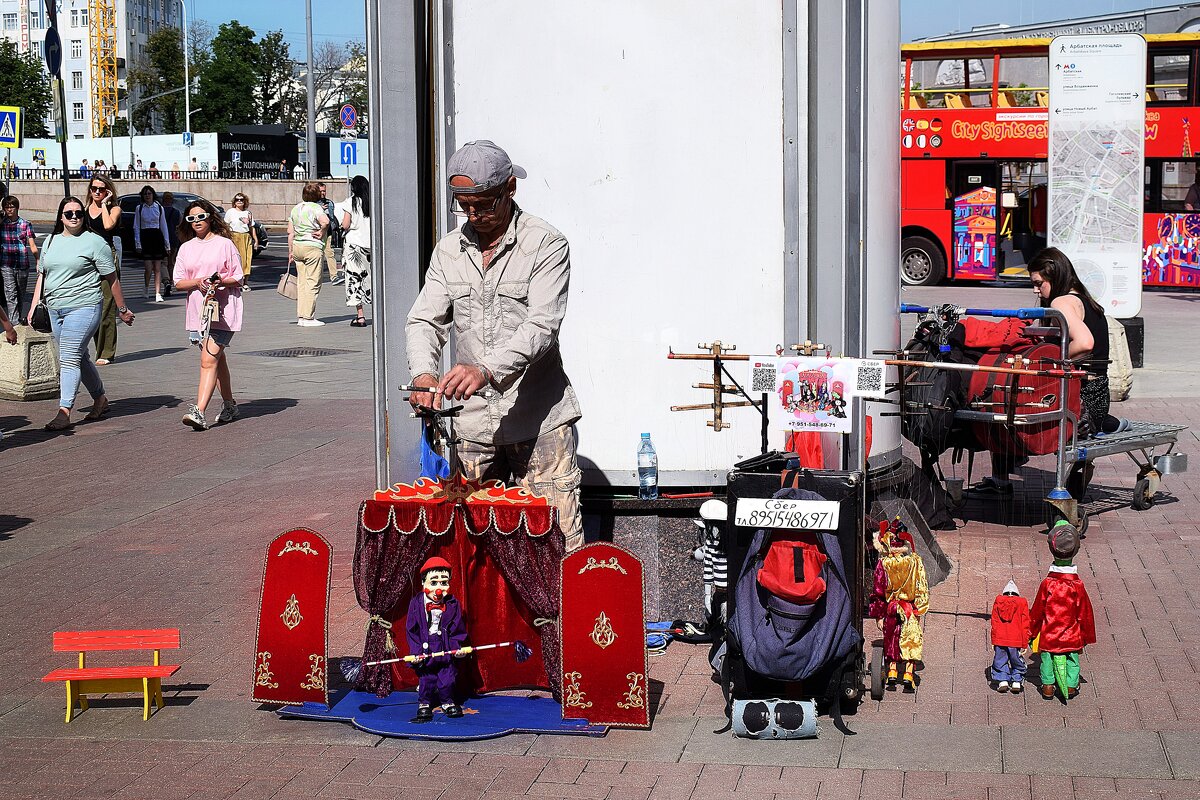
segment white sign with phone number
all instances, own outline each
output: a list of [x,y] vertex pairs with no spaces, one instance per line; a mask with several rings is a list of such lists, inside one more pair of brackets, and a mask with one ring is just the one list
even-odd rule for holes
[[739,498],[736,505],[735,524],[742,527],[817,530],[836,530],[839,523],[840,503],[833,501],[796,500],[782,499]]

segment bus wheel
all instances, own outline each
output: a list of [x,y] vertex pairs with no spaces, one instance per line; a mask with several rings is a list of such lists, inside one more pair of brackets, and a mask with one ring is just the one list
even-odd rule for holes
[[924,286],[937,284],[945,275],[945,261],[937,245],[926,237],[918,236],[911,236],[903,239],[901,243],[901,278],[905,285]]

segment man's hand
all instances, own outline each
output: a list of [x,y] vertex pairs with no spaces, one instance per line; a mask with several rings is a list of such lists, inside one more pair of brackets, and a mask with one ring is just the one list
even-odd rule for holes
[[[408,400],[415,409],[418,405],[433,408],[440,408],[440,396],[437,401],[439,405],[434,405],[435,401],[435,397],[433,393],[429,392],[412,392],[409,396]],[[416,376],[412,381],[412,385],[431,389],[435,389],[438,385],[438,378],[434,375],[427,373]]]
[[438,393],[454,400],[464,400],[469,399],[477,392],[489,383],[490,377],[484,369],[478,366],[469,364],[457,364],[442,379],[438,386]]

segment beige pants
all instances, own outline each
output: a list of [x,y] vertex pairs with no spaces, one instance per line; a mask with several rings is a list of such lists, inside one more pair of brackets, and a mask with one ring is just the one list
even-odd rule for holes
[[297,274],[298,293],[297,306],[297,314],[299,318],[311,319],[315,317],[317,298],[321,287],[323,251],[320,245],[315,243],[311,245],[303,244],[295,244],[293,248]]
[[549,499],[558,510],[559,523],[565,540],[566,552],[572,552],[583,545],[583,530],[580,503],[581,472],[576,461],[577,434],[574,426],[570,424],[544,434],[536,439],[508,445],[494,446],[464,440],[458,450],[464,476],[471,480],[493,479],[516,483],[530,492]]
[[324,244],[324,257],[327,263],[329,274],[331,280],[336,276],[337,268],[337,264],[332,243],[332,237],[326,237]]
[[249,233],[241,233],[233,232],[231,236],[238,252],[244,277],[249,276],[251,269],[251,264],[253,253],[252,235]]

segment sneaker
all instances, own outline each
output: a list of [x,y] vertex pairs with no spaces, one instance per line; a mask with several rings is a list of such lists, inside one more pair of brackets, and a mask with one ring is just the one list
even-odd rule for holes
[[1010,687],[1009,681],[1002,680],[998,682],[996,689],[998,692],[1005,693],[1009,691]]
[[1014,694],[1020,694],[1023,690],[1023,685],[1021,681],[1013,681],[1009,687],[1009,691]]
[[339,270],[334,276],[331,280],[332,285],[338,285],[345,282],[345,275],[344,271]]
[[301,327],[312,327],[323,326],[325,323],[317,319],[298,318],[297,325]]
[[155,301],[156,303],[160,303],[164,302],[164,299],[162,294],[156,294],[155,297]]
[[240,417],[240,413],[236,401],[225,401],[222,410],[216,420],[216,424],[226,424],[236,420]]
[[209,428],[203,413],[196,404],[191,404],[188,411],[182,419],[183,424],[187,425],[198,431],[203,431]]

